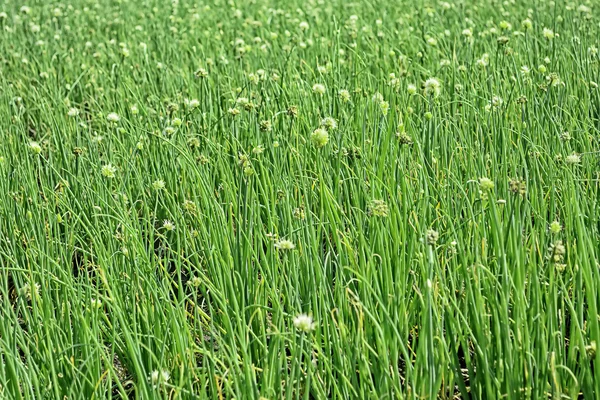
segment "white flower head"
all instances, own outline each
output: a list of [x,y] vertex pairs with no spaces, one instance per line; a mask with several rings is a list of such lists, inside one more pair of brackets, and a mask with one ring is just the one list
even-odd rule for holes
[[575,153],[573,153],[565,158],[565,162],[568,164],[574,165],[575,164],[579,164],[581,161],[581,156]]
[[321,126],[329,131],[331,131],[337,129],[337,122],[334,118],[330,117],[326,117],[321,120]]
[[316,326],[316,325],[315,321],[314,323],[312,317],[306,314],[299,314],[299,315],[295,317],[293,321],[294,325],[298,330],[302,332],[307,333],[314,330]]
[[484,53],[481,58],[476,61],[477,66],[483,69],[489,65],[489,55],[486,53]]
[[295,247],[294,243],[289,240],[283,239],[282,239],[278,241],[273,245],[279,250],[291,250],[295,249]]
[[150,377],[150,381],[152,384],[154,388],[155,388],[168,382],[170,375],[168,371],[164,370],[158,371],[159,370],[155,370],[151,372]]
[[116,171],[117,171],[116,167],[112,166],[112,164],[107,164],[103,166],[102,165],[101,171],[102,175],[107,178],[114,178],[116,175]]
[[42,152],[42,148],[40,144],[38,142],[32,141],[28,144],[30,151],[31,151],[35,154],[39,154]]
[[192,99],[187,102],[187,106],[191,109],[195,109],[195,108],[199,107],[200,103],[198,99]]
[[434,78],[430,78],[425,81],[425,95],[427,96],[431,96],[435,97],[439,96],[439,95],[441,91],[441,85],[438,79]]
[[416,94],[417,90],[417,88],[415,84],[408,84],[407,89],[407,91],[409,95],[413,95]]
[[153,189],[158,191],[164,189],[166,185],[164,180],[160,179],[156,180],[152,183],[152,185]]
[[351,96],[349,91],[345,89],[341,89],[339,92],[339,97],[342,102],[346,103],[350,101],[351,100]]
[[172,221],[168,220],[164,220],[163,223],[163,228],[167,231],[174,231],[175,229],[175,225]]
[[116,123],[120,121],[120,119],[119,115],[113,112],[107,115],[107,121],[111,123]]
[[321,95],[325,94],[326,90],[325,86],[322,84],[316,83],[318,84],[314,84],[312,88],[313,93],[320,95]]
[[552,40],[555,36],[554,32],[551,29],[547,28],[543,28],[543,32],[542,33],[544,38],[548,40]]
[[92,309],[98,309],[102,307],[102,301],[94,298],[91,298],[90,301],[90,305]]
[[376,92],[372,97],[372,101],[376,103],[380,103],[380,102],[384,101],[384,98],[382,94],[378,92]]

